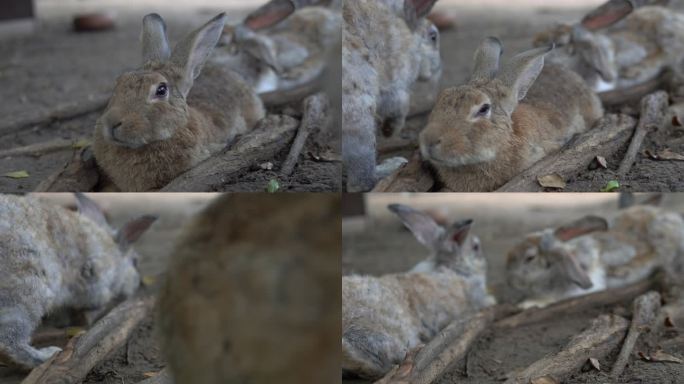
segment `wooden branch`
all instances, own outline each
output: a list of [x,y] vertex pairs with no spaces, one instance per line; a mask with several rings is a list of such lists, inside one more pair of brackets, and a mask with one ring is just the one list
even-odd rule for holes
[[73,103],[63,104],[58,106],[52,110],[43,112],[41,111],[37,113],[33,111],[29,114],[7,121],[0,125],[0,136],[14,133],[28,127],[50,124],[55,121],[67,120],[102,109],[107,105],[110,95],[98,95],[89,100]]
[[388,193],[393,192],[428,192],[433,188],[435,181],[430,171],[423,162],[419,151],[416,151],[410,161],[402,167],[397,170],[389,176],[379,181],[372,192],[384,192]]
[[98,183],[100,178],[100,174],[96,164],[94,156],[91,149],[88,147],[79,151],[75,151],[71,161],[44,180],[35,188],[34,192],[85,192],[92,191]]
[[323,72],[310,81],[290,89],[276,90],[260,94],[259,96],[266,107],[269,108],[280,107],[288,104],[297,102],[311,95],[321,92],[323,89]]
[[650,278],[625,287],[606,290],[593,293],[560,301],[543,308],[531,308],[496,322],[495,326],[501,328],[515,328],[520,326],[534,323],[563,315],[569,313],[576,313],[590,308],[610,305],[632,299],[637,296],[651,290],[658,290],[662,287],[665,277],[665,273],[658,273]]
[[437,380],[456,362],[464,357],[471,346],[487,328],[491,325],[495,318],[496,308],[490,307],[473,316],[452,323],[437,334],[433,340],[418,352],[414,358],[395,368],[382,379],[375,384],[430,384]]
[[655,78],[640,84],[631,87],[598,93],[598,95],[605,107],[615,107],[639,101],[645,96],[665,87],[671,75],[667,70]]
[[49,153],[64,150],[70,150],[74,149],[74,145],[79,141],[77,140],[56,139],[48,141],[36,143],[21,147],[17,147],[4,150],[0,150],[0,158],[23,156],[33,156],[37,157]]
[[156,375],[139,382],[137,384],[173,384],[174,382],[170,369],[166,367]]
[[229,178],[235,177],[265,161],[271,160],[291,143],[296,133],[299,122],[295,119],[287,116],[271,115],[264,119],[255,130],[242,136],[233,147],[204,161],[194,168],[181,175],[162,188],[161,192],[201,192],[218,190]]
[[661,297],[658,292],[652,291],[635,298],[633,306],[633,315],[627,336],[617,359],[613,366],[610,375],[616,380],[622,373],[631,355],[639,335],[654,325],[661,308]]
[[630,138],[636,124],[634,119],[626,115],[617,115],[612,114],[604,116],[591,130],[579,135],[558,152],[541,160],[511,180],[498,190],[498,192],[535,192],[544,191],[536,179],[540,176],[557,174],[566,180],[587,168],[592,161],[597,156],[609,157],[622,148]]
[[605,28],[621,20],[634,11],[634,9],[649,5],[667,5],[670,0],[609,0],[609,1],[588,14],[582,21],[583,26],[591,30],[595,30]]
[[618,172],[620,180],[631,170],[644,139],[648,133],[656,130],[662,125],[665,113],[668,106],[668,94],[663,91],[658,91],[644,97],[641,102],[641,108],[640,119],[633,137],[627,152],[620,165]]
[[527,384],[548,375],[559,382],[569,375],[579,370],[587,361],[590,357],[601,359],[616,349],[626,333],[629,323],[626,319],[615,315],[601,315],[592,321],[590,327],[581,333],[573,337],[561,351],[554,355],[548,356],[536,361],[522,371],[507,380],[504,384]]
[[21,384],[46,384],[50,383],[71,384],[81,383],[83,379],[87,376],[91,369],[124,343],[141,320],[145,318],[153,307],[154,299],[149,298],[135,298],[127,300],[112,310],[109,314],[99,321],[89,330],[71,339],[65,349],[35,369],[23,380]]
[[317,129],[323,129],[327,120],[326,116],[327,102],[325,95],[319,93],[308,97],[304,100],[303,107],[304,114],[296,136],[289,153],[279,173],[284,176],[289,176],[292,174],[303,149],[309,134]]

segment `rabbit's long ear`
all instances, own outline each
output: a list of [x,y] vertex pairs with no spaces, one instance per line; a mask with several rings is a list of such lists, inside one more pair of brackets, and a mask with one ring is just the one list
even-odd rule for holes
[[109,228],[103,209],[94,201],[89,198],[83,193],[74,193],[77,201],[77,207],[80,214],[92,220],[102,227],[105,228]]
[[449,238],[460,246],[462,246],[466,239],[470,230],[473,220],[471,219],[461,221],[457,222],[452,225],[449,231]]
[[[530,50],[514,56],[508,64],[504,66],[498,76],[505,85],[509,87],[515,100],[511,100],[516,103],[524,98],[531,87],[543,69],[544,63],[544,56],[554,48],[550,46]],[[510,111],[512,113],[513,106]]]
[[473,62],[473,73],[471,76],[471,80],[488,80],[493,78],[497,73],[499,69],[499,63],[503,48],[501,41],[495,37],[487,37],[481,42],[474,55]]
[[557,228],[554,232],[554,236],[561,241],[567,241],[586,234],[597,231],[606,231],[608,228],[608,222],[603,218],[590,215],[577,220],[570,224]]
[[253,30],[256,30],[268,28],[278,23],[286,18],[293,13],[296,9],[297,4],[291,0],[272,0],[247,16],[247,17],[244,21],[244,25]]
[[143,20],[142,41],[142,47],[143,65],[146,66],[153,63],[162,63],[168,60],[170,56],[170,51],[166,34],[166,26],[164,21],[161,16],[155,13],[152,13],[145,16]]
[[216,45],[220,37],[227,18],[225,13],[221,13],[215,17],[203,26],[193,32],[178,44],[174,49],[171,55],[171,64],[178,70],[180,77],[177,87],[182,94],[186,97],[190,90],[194,81],[199,75],[204,64],[205,64]]
[[419,242],[429,248],[434,249],[444,232],[444,228],[437,224],[428,214],[414,209],[408,206],[399,204],[392,204],[387,207],[388,209],[397,215],[405,226],[411,231]]
[[438,0],[404,0],[404,18],[409,28],[414,29],[418,26],[418,20],[427,16],[434,6]]
[[128,222],[118,230],[115,236],[115,240],[119,246],[121,250],[125,251],[129,248],[131,244],[138,240],[141,235],[159,218],[153,215],[145,215]]

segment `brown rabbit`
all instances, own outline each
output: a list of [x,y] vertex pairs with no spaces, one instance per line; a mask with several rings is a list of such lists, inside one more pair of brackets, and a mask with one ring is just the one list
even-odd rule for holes
[[482,42],[474,56],[474,72],[468,84],[443,90],[430,116],[428,124],[420,135],[420,147],[423,158],[430,161],[447,189],[455,191],[493,191],[546,155],[558,150],[576,134],[587,130],[604,114],[600,101],[577,74],[558,65],[544,65],[544,56],[551,48],[539,48],[518,54],[500,69],[499,63],[502,47],[498,38],[489,37]]
[[147,191],[161,188],[175,177],[226,147],[231,139],[252,129],[264,116],[263,104],[252,89],[236,74],[224,68],[204,65],[219,38],[226,18],[225,14],[219,15],[181,41],[171,52],[168,47],[165,23],[158,14],[149,14],[143,20],[143,68],[121,75],[107,107],[96,123],[94,138],[94,152],[98,164],[115,185],[123,191]]

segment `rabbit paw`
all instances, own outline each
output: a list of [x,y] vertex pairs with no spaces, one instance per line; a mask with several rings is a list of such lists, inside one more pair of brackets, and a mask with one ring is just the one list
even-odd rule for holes
[[39,352],[39,359],[43,361],[46,361],[56,354],[62,351],[62,349],[58,347],[54,346],[52,347],[47,347],[36,350]]
[[381,179],[386,177],[390,175],[395,171],[403,166],[403,165],[408,163],[408,160],[402,157],[393,157],[383,161],[382,163],[376,166],[376,173],[377,177]]

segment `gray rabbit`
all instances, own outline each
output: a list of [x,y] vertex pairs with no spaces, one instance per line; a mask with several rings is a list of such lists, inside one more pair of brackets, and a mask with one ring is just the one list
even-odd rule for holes
[[77,213],[30,196],[0,195],[0,360],[22,369],[32,369],[47,360],[61,348],[55,347],[36,349],[30,345],[31,335],[46,314],[62,309],[93,310],[103,307],[113,299],[132,295],[139,286],[140,278],[136,267],[137,253],[130,247],[148,228],[157,218],[153,216],[143,216],[129,222],[116,232],[110,228],[102,211],[95,203],[84,195],[77,194]]

